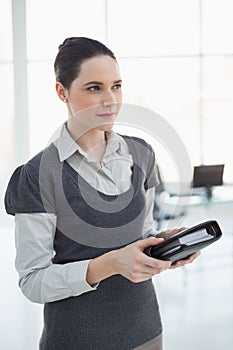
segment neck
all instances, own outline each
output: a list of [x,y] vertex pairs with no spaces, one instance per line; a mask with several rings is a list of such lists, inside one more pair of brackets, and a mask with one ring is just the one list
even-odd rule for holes
[[67,122],[67,128],[70,134],[75,141],[85,152],[89,152],[92,149],[99,146],[101,144],[105,143],[105,133],[104,131],[95,129],[95,128],[87,130],[87,129],[86,125],[78,124],[77,126],[74,120],[70,118],[69,118]]
[[105,132],[103,131],[95,130],[91,130],[79,137],[76,141],[77,144],[86,152],[94,152],[94,150],[105,147]]
[[75,133],[75,129],[69,124],[69,119],[67,123],[67,128],[71,136],[82,149],[84,152],[88,153],[91,158],[101,164],[101,161],[103,156],[105,152],[106,146],[105,131],[98,130],[94,129],[87,131],[84,133]]

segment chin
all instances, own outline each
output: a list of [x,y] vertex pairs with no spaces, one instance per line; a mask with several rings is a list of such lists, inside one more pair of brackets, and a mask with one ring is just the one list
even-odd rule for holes
[[112,130],[112,129],[114,125],[114,123],[108,123],[97,127],[98,130],[104,131],[108,131]]

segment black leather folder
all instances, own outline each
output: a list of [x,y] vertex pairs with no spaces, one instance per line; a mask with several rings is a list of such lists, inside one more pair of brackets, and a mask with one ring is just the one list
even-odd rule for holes
[[222,236],[222,232],[217,221],[213,220],[209,220],[196,225],[181,232],[164,241],[163,243],[148,248],[143,252],[146,254],[157,259],[164,260],[169,260],[173,263],[178,260],[183,259],[196,252],[208,246],[218,240]]

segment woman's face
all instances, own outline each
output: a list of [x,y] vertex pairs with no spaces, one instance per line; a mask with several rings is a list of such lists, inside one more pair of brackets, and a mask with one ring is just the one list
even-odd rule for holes
[[111,128],[119,110],[122,100],[121,83],[122,83],[118,64],[114,59],[107,55],[105,56],[100,56],[94,57],[83,62],[78,77],[73,81],[69,90],[65,92],[68,102],[67,101],[70,116],[75,117],[77,116],[81,122],[84,121],[90,123],[99,129],[107,129]]

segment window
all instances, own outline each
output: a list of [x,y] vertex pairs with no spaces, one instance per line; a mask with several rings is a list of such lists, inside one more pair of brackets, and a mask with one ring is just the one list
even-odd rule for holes
[[28,80],[28,95],[29,117],[29,144],[31,156],[46,147],[52,135],[61,124],[67,117],[67,112],[65,107],[56,95],[55,86],[55,78],[53,64],[56,55],[58,51],[58,46],[63,42],[65,38],[73,36],[85,36],[94,38],[103,42],[105,41],[105,0],[99,0],[95,1],[89,0],[85,1],[79,0],[68,0],[64,3],[53,0],[48,1],[42,0],[40,2],[26,1],[27,35]]
[[[14,102],[13,79],[13,66],[12,31],[11,8],[11,2],[7,0],[0,0],[0,9],[1,7],[0,16],[0,89],[1,103],[0,107],[1,121],[0,155],[0,184],[6,184],[8,177],[12,170],[14,163]],[[0,215],[3,220],[7,218],[3,206],[3,200],[0,203]],[[0,186],[0,197],[3,198],[5,187]]]
[[[86,36],[95,38],[107,44],[115,53],[120,64],[123,79],[124,103],[137,104],[153,110],[166,120],[176,131],[183,141],[193,165],[218,162],[226,163],[224,180],[232,183],[233,164],[231,157],[232,139],[229,126],[233,110],[233,49],[231,35],[233,28],[232,20],[233,4],[231,0],[162,0],[135,1],[125,0],[99,0],[95,1],[67,0],[65,4],[54,0],[35,2],[26,0],[26,33],[28,98],[26,102],[28,107],[29,119],[28,123],[30,156],[38,152],[47,145],[52,133],[67,117],[66,109],[57,98],[54,86],[53,62],[59,45],[67,36]],[[14,162],[16,145],[14,143],[14,100],[12,27],[11,0],[0,0],[1,9],[0,16],[0,67],[1,79],[0,86],[2,99],[0,115],[4,115],[3,135],[0,152],[1,162],[1,178],[8,172]],[[162,172],[173,177],[168,165]],[[166,155],[163,151],[161,161],[167,164]],[[9,147],[3,147],[6,141]]]

